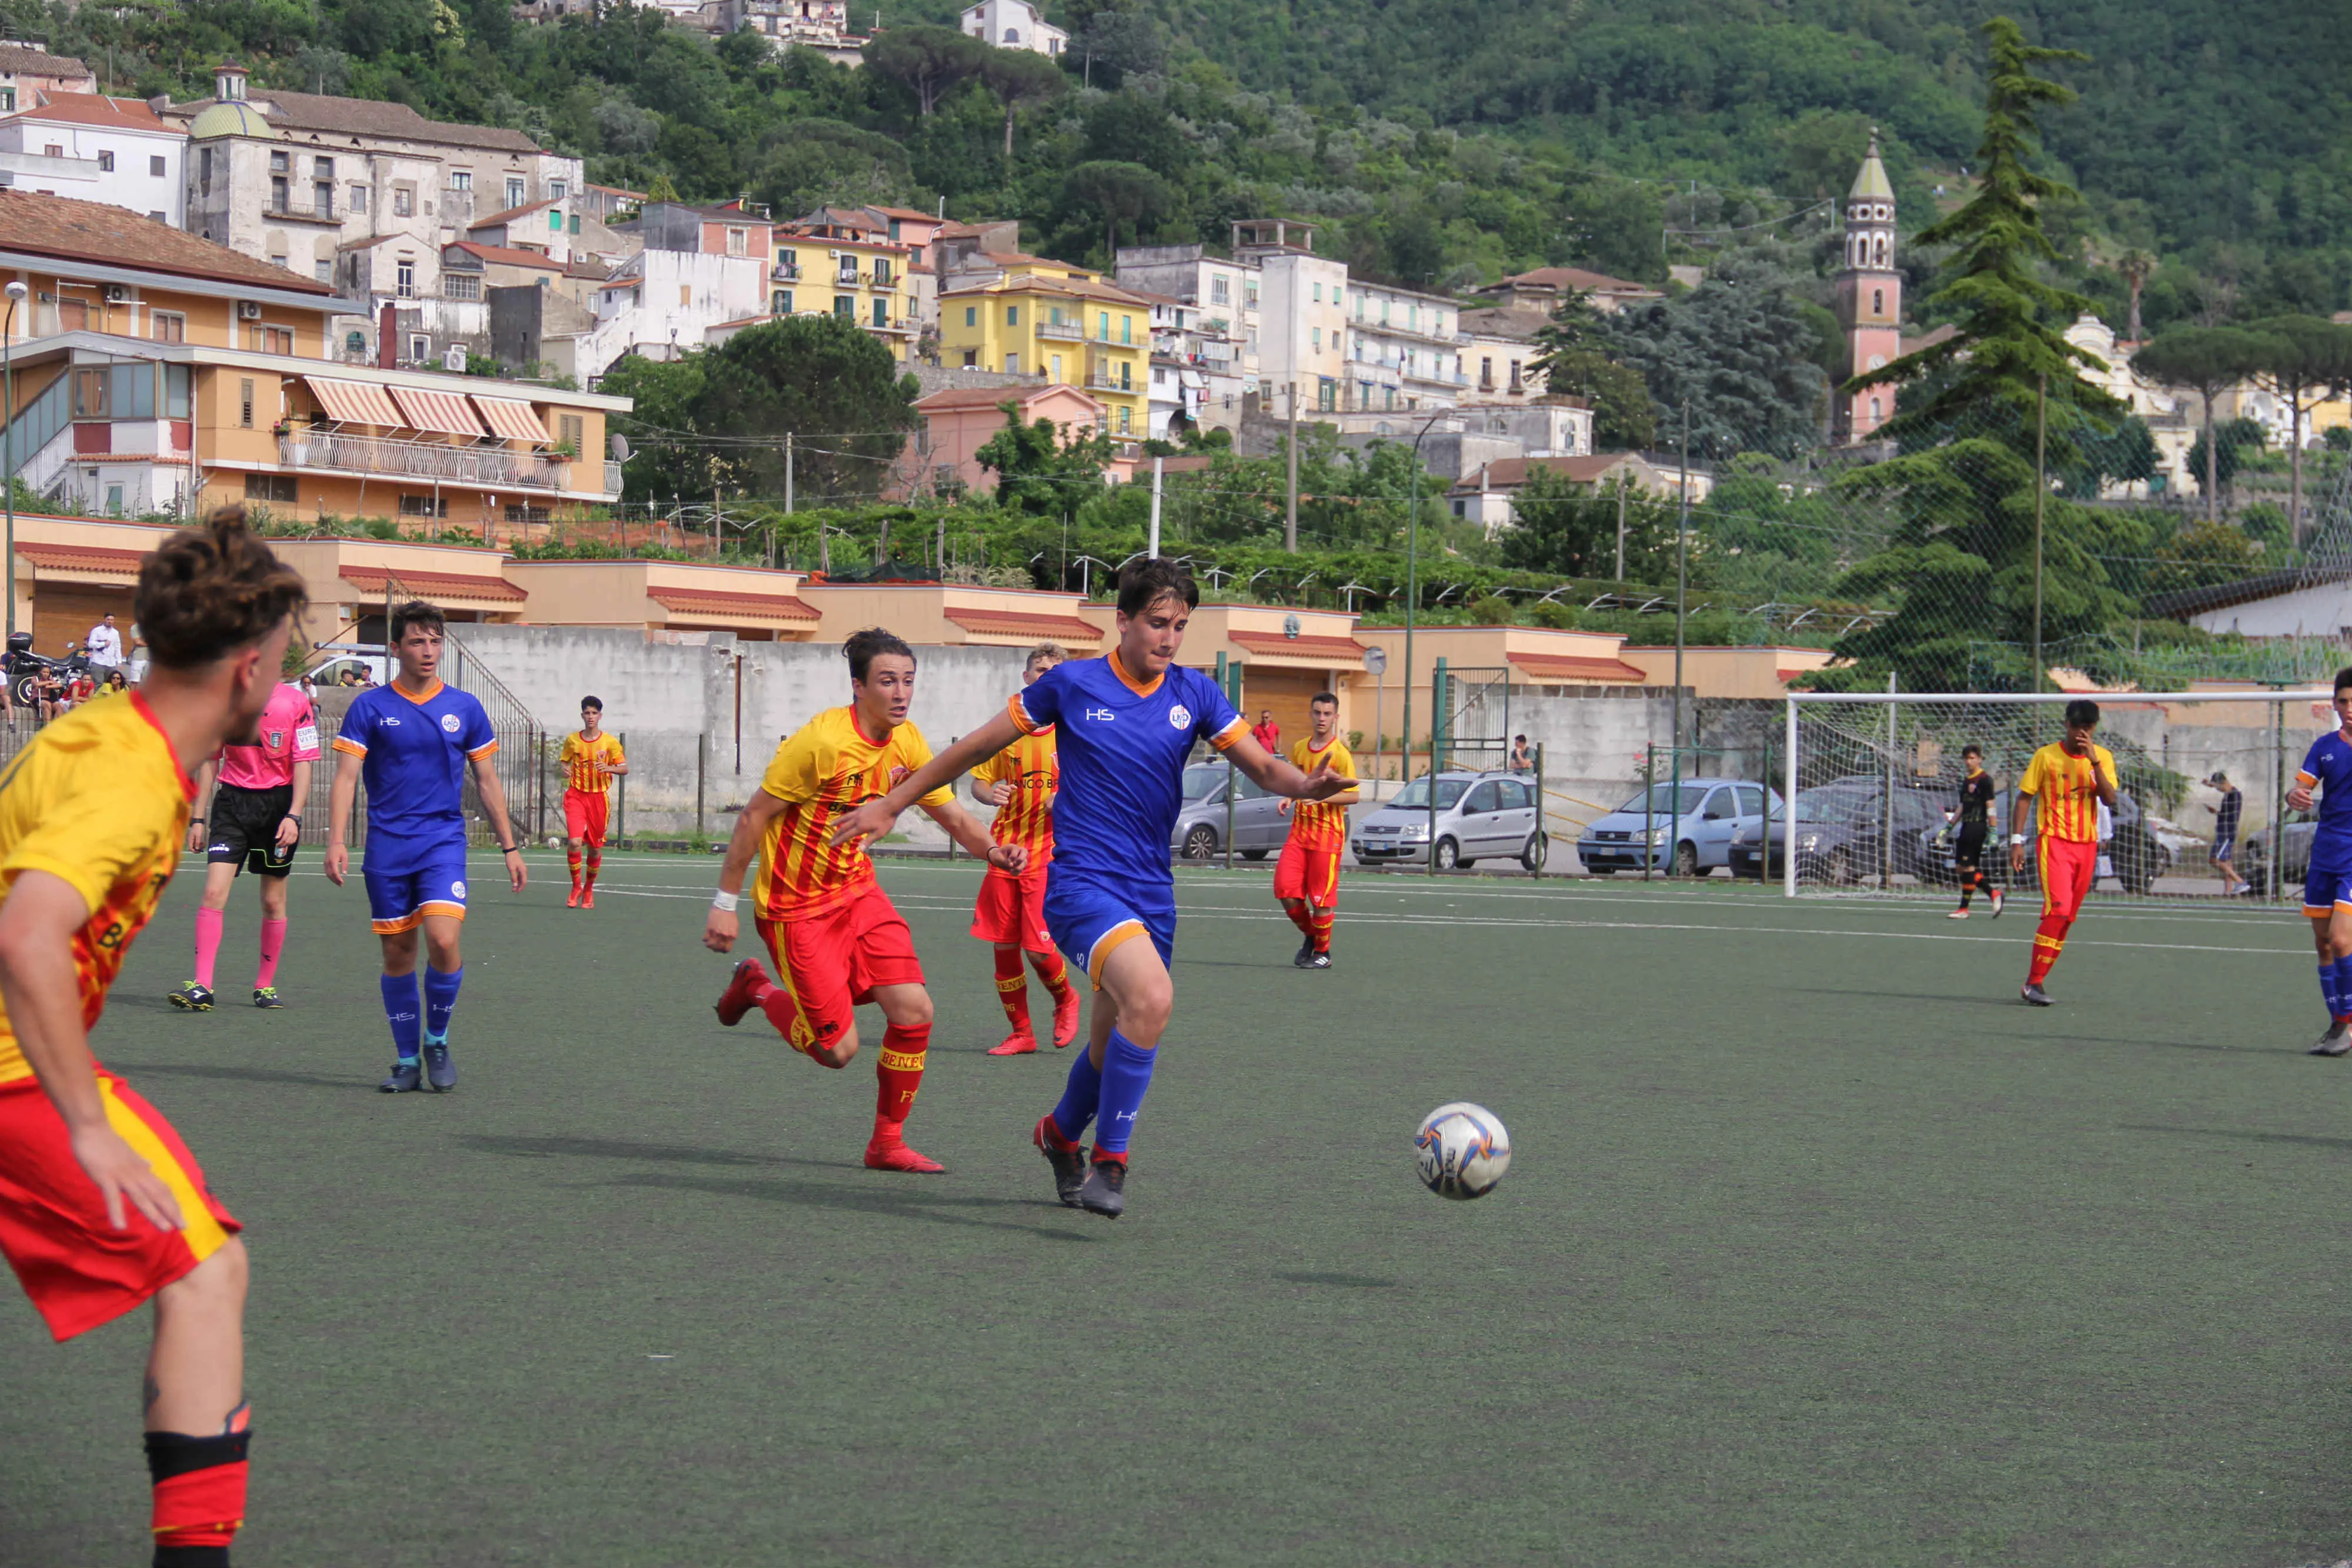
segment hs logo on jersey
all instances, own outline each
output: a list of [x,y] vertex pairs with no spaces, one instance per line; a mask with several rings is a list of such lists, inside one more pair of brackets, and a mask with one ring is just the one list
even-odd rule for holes
[[1114,722],[1116,716],[1112,710],[1098,708],[1088,708],[1084,711],[1084,717],[1089,720],[1097,720],[1104,722]]

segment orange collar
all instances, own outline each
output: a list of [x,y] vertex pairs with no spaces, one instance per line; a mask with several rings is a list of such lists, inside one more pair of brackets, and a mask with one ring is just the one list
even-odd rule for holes
[[414,705],[421,706],[434,699],[446,689],[444,684],[436,676],[429,690],[419,695],[412,695],[398,686],[396,679],[388,685],[390,690]]
[[1148,684],[1139,684],[1125,669],[1118,656],[1118,649],[1114,648],[1105,655],[1105,661],[1117,678],[1132,692],[1140,696],[1149,696],[1158,690],[1165,678],[1165,674],[1156,676]]

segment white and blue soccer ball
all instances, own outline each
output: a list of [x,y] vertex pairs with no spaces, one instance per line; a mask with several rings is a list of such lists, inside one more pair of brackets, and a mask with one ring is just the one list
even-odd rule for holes
[[1449,1199],[1466,1200],[1483,1197],[1499,1184],[1508,1168],[1511,1156],[1509,1134],[1498,1117],[1482,1105],[1462,1101],[1440,1106],[1422,1121],[1414,1140],[1419,1177],[1431,1191]]

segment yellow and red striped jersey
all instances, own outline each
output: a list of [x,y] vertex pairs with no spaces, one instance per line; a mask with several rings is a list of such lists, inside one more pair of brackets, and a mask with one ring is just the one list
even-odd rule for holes
[[625,765],[625,758],[618,738],[610,732],[600,731],[593,740],[583,732],[569,733],[562,743],[559,758],[565,770],[568,789],[585,793],[607,793],[613,777],[603,769],[614,764]]
[[[1345,841],[1348,821],[1348,806],[1341,804],[1299,800],[1293,803],[1289,833],[1304,844],[1319,849],[1335,848]],[[1289,761],[1304,772],[1326,765],[1350,779],[1358,778],[1350,751],[1336,736],[1318,751],[1307,737],[1299,739],[1290,747]]]
[[[768,827],[751,894],[759,915],[772,921],[811,917],[835,905],[874,882],[874,868],[862,841],[835,846],[825,841],[834,819],[887,793],[933,755],[915,725],[902,724],[879,741],[869,737],[858,725],[853,707],[824,710],[781,744],[768,768],[761,788],[787,805]],[[952,790],[943,786],[920,798],[924,807],[952,803]]]
[[2113,755],[2095,743],[2087,756],[2077,758],[2067,752],[2062,743],[2044,745],[2034,753],[2018,786],[2020,792],[2037,799],[2037,829],[2040,835],[2065,841],[2092,842],[2097,841],[2098,778],[2103,776],[2110,787],[2118,787]]
[[972,769],[972,779],[983,784],[1010,783],[1013,792],[991,822],[992,840],[995,844],[1023,847],[1029,852],[1027,873],[1039,872],[1052,856],[1053,825],[1050,803],[1059,786],[1059,762],[1051,725],[1017,738],[1011,746]]
[[[68,883],[91,912],[71,942],[86,1029],[95,1025],[133,938],[148,921],[177,863],[196,789],[141,694],[121,703],[93,703],[75,709],[41,731],[0,776],[0,898],[25,871],[42,871]],[[33,1072],[0,1009],[0,1083],[22,1080]]]

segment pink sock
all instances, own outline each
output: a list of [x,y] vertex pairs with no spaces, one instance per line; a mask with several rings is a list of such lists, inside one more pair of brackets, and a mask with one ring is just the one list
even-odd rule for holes
[[199,907],[195,919],[196,942],[194,983],[208,990],[213,987],[216,956],[222,940],[225,916],[224,912]]
[[275,973],[284,944],[288,923],[284,918],[264,919],[260,930],[260,959],[255,982],[256,990],[274,987]]

